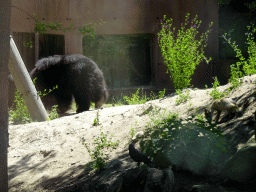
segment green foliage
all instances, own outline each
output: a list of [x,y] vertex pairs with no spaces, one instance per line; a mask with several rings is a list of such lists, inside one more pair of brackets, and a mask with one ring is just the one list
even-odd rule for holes
[[63,23],[59,23],[51,22],[49,24],[45,24],[44,21],[41,21],[40,23],[41,18],[34,13],[34,17],[31,17],[35,20],[36,24],[35,22],[34,32],[36,33],[38,32],[40,34],[45,34],[47,31],[49,29],[53,31],[58,31],[62,30],[63,32],[68,31],[72,31],[74,30],[73,25],[72,23],[68,28],[64,28],[62,24]]
[[153,91],[150,92],[150,97],[148,98],[146,98],[146,100],[150,100],[161,99],[164,97],[166,89],[164,88],[161,92],[160,90],[158,95],[157,97]]
[[[161,20],[162,29],[158,34],[158,39],[165,65],[167,66],[170,73],[175,88],[180,89],[187,88],[190,84],[191,80],[191,76],[193,75],[197,65],[205,59],[208,64],[211,58],[207,59],[204,55],[204,49],[207,45],[206,42],[208,39],[208,35],[211,30],[210,28],[213,24],[213,22],[209,23],[209,29],[208,29],[206,33],[202,33],[199,41],[195,38],[198,33],[197,29],[200,27],[201,21],[197,21],[197,15],[190,21],[188,21],[190,13],[187,13],[185,20],[185,24],[181,23],[181,29],[175,32],[175,27],[172,28],[173,20],[171,19],[166,19],[166,15],[164,15],[164,21]],[[185,29],[185,27],[191,22],[190,28]]]
[[91,150],[89,144],[85,142],[84,138],[81,144],[85,145],[86,148],[91,156],[93,169],[101,169],[105,167],[106,166],[106,162],[108,159],[108,154],[107,154],[102,151],[106,148],[114,148],[114,150],[118,146],[120,141],[118,140],[115,142],[110,141],[112,140],[113,135],[112,134],[109,140],[107,140],[107,134],[105,134],[103,133],[101,127],[100,129],[100,136],[95,139],[94,142],[94,146],[95,144],[94,150]]
[[163,91],[159,91],[159,99],[163,98],[165,94],[165,90],[167,89],[163,89]]
[[16,110],[10,110],[10,114],[11,120],[15,123],[25,123],[32,122],[32,120],[29,114],[28,110],[22,97],[19,91],[18,91],[16,92],[15,93],[15,98],[14,102],[16,106]]
[[[213,89],[210,94],[210,96],[212,96],[214,100],[219,99],[226,96],[230,93],[231,90],[229,89],[226,90],[228,91],[221,92],[220,93],[217,89],[218,86],[219,88],[220,84],[217,78],[218,77],[212,77],[214,81],[212,84],[213,85]],[[207,94],[209,94],[208,91]]]
[[23,42],[23,46],[26,47],[33,48],[33,41],[32,40],[28,41],[27,42],[25,41]]
[[256,51],[255,46],[256,48],[256,43],[254,42],[254,38],[253,36],[256,31],[256,26],[255,28],[253,24],[252,27],[248,26],[247,25],[248,31],[248,33],[246,33],[247,37],[247,41],[249,58],[246,61],[242,54],[240,48],[239,50],[238,46],[235,41],[232,44],[231,39],[232,38],[227,39],[226,36],[227,35],[226,32],[223,36],[225,40],[229,43],[236,53],[236,57],[239,58],[240,61],[236,62],[236,64],[233,64],[229,67],[231,67],[231,76],[229,80],[229,83],[231,83],[232,87],[235,88],[242,84],[242,79],[239,79],[239,78],[253,74],[255,74],[256,72],[256,66],[255,68],[256,62]]
[[49,117],[46,119],[50,121],[51,120],[59,118],[58,109],[57,110],[58,106],[59,105],[54,105],[49,113]]
[[99,120],[99,115],[100,117],[99,112],[99,110],[97,110],[96,118],[94,119],[93,126],[97,126],[100,125]]
[[153,91],[151,91],[150,94],[150,99],[148,98],[147,100],[155,100],[157,97]]
[[135,134],[135,128],[132,128],[131,126],[131,137],[133,138]]
[[[204,119],[204,115],[201,115],[197,113],[196,116],[200,121],[203,121]],[[196,112],[200,111],[197,109],[199,108],[194,109],[196,110]]]
[[139,95],[140,88],[139,87],[134,95],[133,93],[131,97],[127,96],[123,96],[123,103],[131,105],[138,104],[142,104],[146,102],[146,101],[153,100],[158,98],[160,99],[164,97],[165,93],[165,90],[167,89],[163,89],[163,91],[159,91],[159,95],[157,96],[155,96],[155,95],[151,90],[150,97],[148,97],[145,95],[144,94],[141,98]]
[[49,24],[45,24],[45,22],[43,21],[40,22],[41,18],[34,13],[34,17],[35,23],[36,21],[34,29],[35,33],[38,32],[40,33],[38,34],[45,34],[49,28],[52,31],[63,31],[64,33],[67,31],[71,32],[76,30],[84,36],[87,34],[89,34],[94,37],[95,37],[95,29],[96,25],[100,25],[104,23],[106,23],[101,20],[99,23],[87,23],[82,27],[77,27],[77,28],[72,24],[69,25],[71,26],[64,28],[66,27],[63,27],[62,23],[60,23],[50,22]]
[[190,99],[189,93],[191,92],[188,90],[187,89],[186,93],[183,93],[180,89],[176,89],[176,93],[177,93],[179,97],[176,98],[176,104],[178,105],[184,102],[185,102]]
[[203,121],[204,119],[204,115],[196,114],[196,115],[198,119],[198,120]]
[[141,89],[138,89],[134,95],[133,93],[131,97],[127,96],[123,96],[123,94],[121,94],[121,98],[117,98],[114,96],[112,97],[112,101],[108,102],[111,104],[107,104],[110,106],[108,107],[115,106],[120,106],[126,104],[138,104],[145,103],[147,101],[154,100],[159,98],[160,99],[164,97],[166,88],[161,91],[159,91],[159,95],[157,97],[153,91],[150,92],[150,97],[147,97],[145,93],[143,96],[143,89],[142,92],[142,97],[139,96],[139,90]]
[[[27,123],[32,122],[32,118],[30,116],[29,112],[21,95],[19,91],[18,91],[16,92],[15,93],[15,98],[14,102],[16,106],[16,110],[10,110],[10,114],[11,120],[15,123]],[[59,116],[57,112],[57,105],[56,105],[54,106],[53,106],[48,118],[46,119],[51,120],[59,117]],[[46,89],[42,92],[38,92],[38,96],[40,96],[40,98],[48,94],[53,91],[53,90],[58,88],[58,85],[57,85],[51,90],[46,90]],[[35,82],[37,78],[33,79],[33,84],[35,84]]]
[[[135,134],[135,133],[137,130],[138,129],[136,128],[135,128],[131,127],[131,137],[133,138]],[[136,125],[136,127],[137,127],[137,121],[135,121]]]
[[[45,34],[49,28],[52,31],[63,31],[64,33],[67,31],[71,32],[76,30],[84,36],[88,34],[95,38],[95,27],[98,25],[104,24],[105,22],[101,20],[100,21],[99,23],[87,23],[83,24],[83,27],[74,27],[74,24],[70,24],[69,27],[64,28],[61,22],[57,23],[53,22],[53,21],[47,24],[43,21],[40,22],[41,18],[34,13],[34,17],[29,14],[21,9],[15,6],[11,6],[23,12],[34,20],[35,22],[34,32],[37,33],[37,32],[40,34]],[[33,47],[33,43],[31,39],[30,41],[26,42],[23,42],[23,46],[32,48]]]
[[124,101],[126,101],[129,105],[140,104],[145,103],[146,101],[146,99],[140,99],[139,92],[140,88],[138,89],[137,90],[135,94],[131,94],[133,95],[131,97],[125,96],[123,97]]

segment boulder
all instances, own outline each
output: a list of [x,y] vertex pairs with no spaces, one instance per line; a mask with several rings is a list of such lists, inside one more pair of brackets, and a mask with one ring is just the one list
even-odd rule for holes
[[174,191],[174,175],[171,169],[169,168],[162,170],[154,168],[149,168],[145,169],[141,168],[132,168],[123,173],[119,178],[117,178],[115,182],[110,186],[108,191],[120,191],[118,192],[127,191],[138,191],[153,192],[157,191],[166,192],[170,192]]
[[232,157],[227,160],[224,169],[224,174],[228,179],[244,183],[251,183],[256,181],[256,143],[247,143],[247,144],[240,146],[240,148]]

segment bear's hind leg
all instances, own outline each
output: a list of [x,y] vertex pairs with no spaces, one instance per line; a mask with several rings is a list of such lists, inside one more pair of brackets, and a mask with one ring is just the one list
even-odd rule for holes
[[88,111],[90,107],[90,100],[88,96],[89,95],[86,95],[82,93],[77,93],[77,92],[72,95],[74,96],[77,108],[77,111],[75,112],[80,113],[84,111]]

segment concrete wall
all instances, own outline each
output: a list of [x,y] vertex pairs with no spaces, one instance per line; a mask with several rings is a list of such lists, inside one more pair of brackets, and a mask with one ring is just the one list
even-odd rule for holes
[[[85,22],[100,22],[100,18],[106,23],[96,28],[96,34],[126,34],[149,33],[154,34],[153,47],[153,67],[152,71],[155,76],[155,86],[159,87],[172,88],[170,80],[170,75],[165,73],[167,68],[163,63],[157,40],[157,33],[161,29],[160,22],[164,15],[167,15],[167,18],[173,18],[175,27],[179,28],[180,24],[184,22],[186,13],[190,13],[192,18],[198,14],[198,19],[203,21],[200,28],[200,32],[206,32],[208,25],[213,20],[213,30],[209,37],[208,46],[205,51],[206,56],[214,59],[218,59],[219,55],[218,36],[219,32],[218,21],[218,4],[217,0],[141,0],[21,0],[12,0],[12,6],[15,6],[23,10],[33,17],[34,12],[43,19],[46,23],[51,21],[60,22],[66,27],[73,23],[75,27],[82,27]],[[12,7],[11,18],[11,32],[29,32],[33,33],[35,21],[30,17],[19,9]],[[82,36],[76,32],[60,32],[48,31],[48,33],[65,35],[65,50],[66,54],[82,54]],[[204,70],[204,66],[200,66],[196,76],[201,74],[201,71]],[[196,84],[201,82],[194,81]],[[202,63],[201,65],[207,65]]]

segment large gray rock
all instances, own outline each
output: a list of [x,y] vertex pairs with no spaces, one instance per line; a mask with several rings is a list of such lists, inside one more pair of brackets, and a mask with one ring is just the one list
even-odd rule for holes
[[[108,191],[116,191],[118,190],[119,192],[126,191],[138,191],[153,192],[157,191],[166,192],[170,192],[174,191],[174,175],[171,169],[169,168],[162,170],[157,169],[153,168],[144,169],[140,168],[134,168],[128,170],[124,173],[110,186]],[[119,186],[118,188],[116,187]]]
[[180,140],[178,144],[171,144],[172,146],[170,154],[168,156],[172,166],[180,167],[180,169],[187,170],[195,174],[200,175],[218,175],[222,170],[225,164],[225,162],[228,158],[228,153],[224,151],[225,145],[220,142],[224,143],[225,139],[223,137],[223,140],[219,137],[212,133],[206,130],[200,129],[193,125],[188,123],[189,131],[187,129],[183,128],[179,130],[179,134],[177,136]]
[[76,192],[80,191],[101,192],[124,192],[129,191],[153,192],[157,191],[166,192],[170,192],[174,191],[174,175],[171,169],[169,168],[162,170],[154,168],[149,168],[145,165],[140,167],[134,168],[123,168],[126,166],[123,162],[119,160],[111,161],[106,168],[98,171],[91,175],[85,174],[81,179],[77,178],[76,182],[59,188],[56,192]]
[[256,143],[247,143],[249,144],[242,145],[240,149],[229,159],[226,162],[224,169],[224,174],[228,179],[240,182],[247,183],[256,182]]

